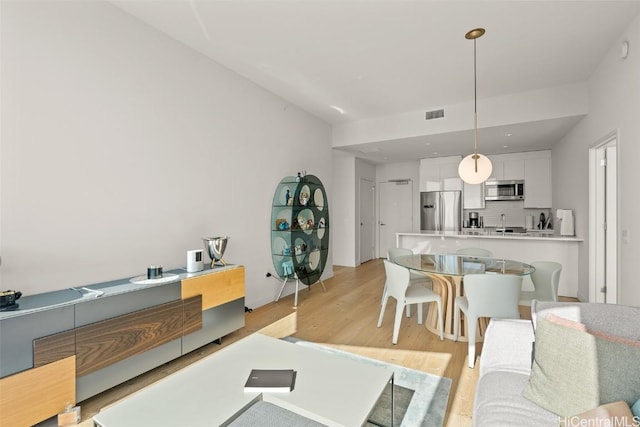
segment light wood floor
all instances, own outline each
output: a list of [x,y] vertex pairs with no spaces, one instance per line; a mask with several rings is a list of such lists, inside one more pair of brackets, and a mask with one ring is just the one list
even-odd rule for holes
[[[293,295],[258,308],[246,314],[246,327],[222,338],[222,345],[213,343],[80,403],[83,421],[89,419],[103,408],[177,370],[281,319],[293,313],[298,320],[294,337],[332,346],[371,357],[453,379],[445,421],[446,426],[470,426],[473,397],[477,378],[478,366],[473,370],[466,368],[467,347],[466,343],[447,340],[441,341],[423,326],[417,324],[414,312],[411,319],[403,318],[397,346],[391,344],[394,304],[387,305],[382,328],[376,327],[385,275],[382,260],[372,260],[356,268],[334,266],[334,277],[325,281],[326,293],[319,284],[301,290],[297,309],[293,309]],[[522,312],[523,317],[528,317],[530,313]],[[481,351],[482,345],[477,345],[477,352]]]

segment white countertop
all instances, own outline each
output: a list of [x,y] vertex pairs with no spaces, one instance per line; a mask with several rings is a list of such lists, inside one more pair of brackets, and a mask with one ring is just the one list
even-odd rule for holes
[[537,240],[554,241],[577,242],[582,242],[584,239],[573,236],[564,236],[552,234],[548,232],[532,231],[525,233],[504,233],[500,232],[479,230],[469,231],[430,231],[408,232],[395,233],[400,236],[413,236],[436,237],[447,238],[470,239],[493,239],[516,240]]

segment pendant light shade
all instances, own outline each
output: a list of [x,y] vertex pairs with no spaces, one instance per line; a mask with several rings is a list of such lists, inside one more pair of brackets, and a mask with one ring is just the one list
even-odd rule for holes
[[477,83],[476,60],[476,39],[482,36],[486,31],[482,28],[476,28],[466,33],[464,38],[474,40],[474,153],[467,156],[460,162],[458,169],[459,176],[465,182],[469,184],[478,184],[482,183],[488,179],[492,172],[492,166],[491,162],[486,156],[477,153]]
[[[458,172],[461,179],[468,184],[479,184],[487,180],[490,176],[492,172],[492,163],[487,157],[481,154],[470,154],[461,161],[458,168]],[[476,159],[477,161],[477,170],[476,167]]]

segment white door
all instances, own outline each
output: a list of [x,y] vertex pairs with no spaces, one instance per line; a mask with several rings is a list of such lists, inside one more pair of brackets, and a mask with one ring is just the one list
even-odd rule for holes
[[605,269],[606,273],[605,294],[605,302],[611,304],[618,304],[617,289],[617,233],[617,184],[616,171],[617,167],[616,158],[617,149],[615,145],[606,147],[605,189],[606,221],[605,245],[606,257],[605,255],[606,264]]
[[400,180],[379,183],[379,244],[378,256],[381,258],[387,258],[388,248],[396,248],[396,233],[401,232],[408,232],[412,231],[413,217],[413,183],[409,180]]
[[359,213],[360,217],[359,238],[359,250],[360,264],[370,260],[374,257],[374,240],[375,230],[374,223],[375,213],[374,196],[375,186],[372,181],[364,179],[360,179],[360,187],[359,191],[360,207]]
[[617,223],[617,152],[616,145],[617,141],[615,136],[591,150],[591,212],[593,219],[590,226],[590,259],[592,267],[590,274],[590,301],[614,304],[618,302],[617,265],[618,230]]

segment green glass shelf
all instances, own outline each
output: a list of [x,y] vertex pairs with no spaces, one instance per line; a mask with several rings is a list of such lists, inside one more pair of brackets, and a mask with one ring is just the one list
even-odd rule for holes
[[[281,180],[276,189],[273,198],[271,218],[271,249],[273,264],[278,275],[283,279],[292,276],[288,273],[292,268],[297,278],[306,285],[310,285],[318,281],[323,271],[328,256],[329,240],[329,204],[325,189],[320,180],[316,176],[307,175],[298,180],[293,176],[286,177]],[[294,248],[306,245],[305,250],[287,255],[282,254],[285,248]],[[286,222],[289,228],[283,230],[278,227],[280,223]],[[299,222],[305,224],[305,228],[295,225]]]

